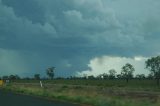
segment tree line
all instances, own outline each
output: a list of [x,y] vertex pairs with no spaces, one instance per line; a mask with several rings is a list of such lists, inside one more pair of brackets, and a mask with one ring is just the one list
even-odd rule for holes
[[[149,70],[150,72],[150,73],[147,77],[143,74],[137,74],[134,78],[133,72],[134,74],[135,68],[130,63],[126,63],[121,69],[121,74],[117,74],[116,76],[116,70],[113,69],[109,70],[109,74],[105,73],[98,75],[97,78],[108,79],[116,79],[114,78],[122,79],[126,79],[126,82],[130,81],[128,80],[133,78],[142,79],[146,79],[144,78],[152,79],[156,79],[157,83],[158,86],[160,83],[160,56],[155,56],[157,57],[152,57],[146,60],[145,63],[145,68]],[[89,78],[94,78],[94,76],[86,76]]]
[[[105,73],[101,74],[96,77],[92,76],[94,75],[89,76],[85,75],[82,77],[78,77],[72,76],[66,79],[125,79],[128,84],[129,80],[135,78],[140,80],[141,79],[147,79],[145,78],[152,79],[156,79],[157,83],[158,86],[160,82],[160,56],[155,56],[157,57],[152,57],[145,61],[145,68],[149,70],[150,72],[151,73],[147,76],[146,76],[143,74],[137,74],[134,78],[134,75],[135,69],[133,65],[129,63],[126,63],[121,69],[121,73],[119,74],[115,74],[117,73],[115,69],[108,70],[109,74]],[[54,78],[55,72],[55,67],[51,67],[46,69],[46,75],[49,77],[45,79],[48,79],[52,80]],[[0,79],[5,79],[3,80],[7,79],[14,80],[22,79],[17,75],[12,75],[8,76],[4,76],[1,78]],[[36,74],[35,73],[34,78],[22,78],[25,79],[34,79],[38,80],[41,79],[40,74]],[[61,77],[61,78],[58,79],[65,79]]]
[[[40,74],[33,74],[35,75],[31,78],[32,77],[27,77],[21,78],[21,77],[17,75],[13,75],[5,76],[0,77],[0,79],[7,80],[17,80],[21,79],[28,80],[34,80],[32,79],[38,80],[42,79],[40,76]],[[46,75],[49,77],[46,78],[42,78],[45,79],[51,79],[51,81],[54,77],[55,71],[55,67],[51,67],[46,69]]]

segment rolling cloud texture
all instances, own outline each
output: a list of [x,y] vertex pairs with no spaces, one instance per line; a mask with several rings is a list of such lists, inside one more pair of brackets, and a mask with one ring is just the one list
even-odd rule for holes
[[160,38],[160,0],[132,0],[134,1],[126,0],[0,0],[0,68],[1,75],[14,74],[18,74],[24,76],[32,75],[36,73],[44,74],[44,72],[47,67],[53,66],[57,67],[56,76],[67,76],[74,75],[77,71],[82,73],[89,68],[93,69],[94,68],[87,65],[96,58],[106,57],[104,58],[107,59],[115,56],[115,58],[126,58],[133,59],[137,56],[148,57],[160,54],[160,48],[159,44]]

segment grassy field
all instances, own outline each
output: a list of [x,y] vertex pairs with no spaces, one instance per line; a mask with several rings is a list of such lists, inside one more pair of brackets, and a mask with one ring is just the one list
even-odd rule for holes
[[2,87],[4,88],[2,89],[9,90],[19,93],[38,96],[47,98],[48,99],[54,99],[73,102],[75,103],[86,104],[92,106],[144,106],[160,106],[160,87],[156,86],[156,81],[152,80],[130,80],[127,84],[125,80],[81,80],[68,80],[70,79],[66,80],[60,79],[62,80],[46,80],[42,81],[44,86],[42,89],[40,86],[39,81],[35,80],[20,80],[12,82],[6,86]]

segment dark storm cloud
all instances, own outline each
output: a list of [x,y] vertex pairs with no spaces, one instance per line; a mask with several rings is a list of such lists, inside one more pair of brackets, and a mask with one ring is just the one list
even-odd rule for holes
[[[159,8],[160,2],[158,1],[145,0],[128,2],[128,0],[60,0],[0,0],[0,46],[2,54],[7,58],[2,51],[8,52],[10,51],[14,52],[13,56],[16,58],[21,58],[18,63],[24,63],[28,66],[24,66],[24,70],[29,70],[25,73],[36,72],[43,73],[42,71],[47,67],[52,66],[56,66],[58,71],[56,75],[69,75],[73,74],[76,70],[85,70],[90,59],[98,56],[107,55],[111,55],[131,57],[136,55],[149,56],[158,54],[160,51],[158,46],[160,38],[159,34],[160,34]],[[21,54],[17,57],[15,54]],[[4,70],[10,70],[8,69],[4,67]],[[3,62],[6,64],[8,62]]]
[[32,20],[32,22],[39,22],[37,23],[41,22],[44,22],[45,10],[44,12],[43,7],[39,6],[37,2],[34,0],[3,0],[3,3],[7,6],[12,7],[16,15],[20,17],[27,18],[30,20]]

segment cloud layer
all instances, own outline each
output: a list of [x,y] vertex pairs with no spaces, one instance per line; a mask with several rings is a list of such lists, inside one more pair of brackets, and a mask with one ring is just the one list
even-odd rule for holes
[[[125,0],[57,0],[0,0],[0,49],[8,52],[13,51],[22,55],[18,57],[11,53],[10,55],[14,57],[15,61],[21,59],[26,65],[21,70],[25,71],[25,69],[29,69],[28,73],[40,73],[44,74],[45,68],[56,65],[57,69],[56,76],[68,76],[74,74],[78,70],[87,70],[87,64],[94,58],[98,58],[102,56],[112,56],[110,55],[121,57],[132,58],[138,56],[148,57],[160,54],[159,42],[160,38],[160,19],[159,21],[160,13],[160,1],[156,0],[135,0],[133,1]],[[2,59],[1,64],[3,63],[4,70],[6,70],[6,73],[12,70],[6,67],[11,64]],[[13,71],[16,73],[21,73],[18,71]],[[0,53],[4,53],[1,50]]]
[[94,58],[89,62],[88,67],[90,69],[81,72],[77,72],[77,76],[92,75],[97,76],[101,74],[105,73],[109,74],[109,70],[114,69],[116,70],[117,74],[120,74],[121,72],[122,67],[127,63],[128,63],[132,64],[135,69],[135,71],[134,75],[139,74],[146,74],[146,76],[149,72],[149,71],[145,69],[145,61],[148,59],[145,57],[137,57],[131,58],[110,56],[101,56],[103,57],[98,57]]

